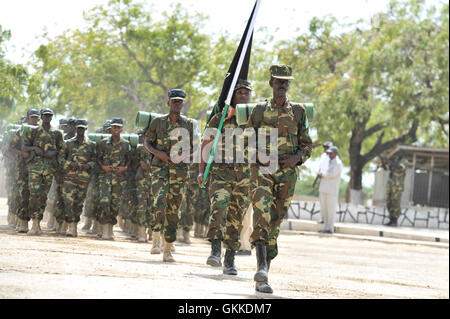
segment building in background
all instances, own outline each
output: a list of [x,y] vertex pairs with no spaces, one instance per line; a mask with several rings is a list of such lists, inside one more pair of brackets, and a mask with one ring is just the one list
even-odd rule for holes
[[[420,206],[444,208],[449,208],[449,149],[443,149],[409,146],[404,146],[400,145],[390,154],[392,155],[401,150],[409,162],[404,184],[404,190],[402,194],[401,203],[401,207]],[[386,202],[386,187],[389,176],[389,172],[382,169],[375,173],[375,182],[373,192],[373,206],[385,206]]]

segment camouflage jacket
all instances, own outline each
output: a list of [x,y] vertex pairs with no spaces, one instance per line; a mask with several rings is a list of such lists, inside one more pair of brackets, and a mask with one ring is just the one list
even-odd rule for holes
[[399,160],[394,159],[388,162],[388,168],[390,172],[389,176],[391,183],[397,184],[399,185],[403,185],[407,167],[408,167],[408,160],[405,158],[403,158]]
[[[278,128],[278,134],[277,142],[278,146],[278,156],[297,154],[301,155],[301,160],[298,165],[302,164],[311,156],[312,148],[312,141],[309,135],[308,121],[304,107],[298,104],[295,104],[287,100],[283,106],[279,106],[275,105],[275,101],[272,99],[257,105],[249,116],[248,125],[256,129],[263,128]],[[266,147],[268,151],[270,143],[269,131],[266,132]]]
[[[119,142],[115,144],[112,141],[112,137],[107,137],[99,142],[97,150],[98,152],[97,157],[100,162],[104,165],[110,165],[114,167],[125,166],[131,159],[131,155],[130,153],[132,149],[130,143],[124,139],[120,138]],[[103,173],[102,169],[100,172]]]
[[[96,155],[96,148],[95,143],[86,138],[80,143],[75,136],[67,141],[64,145],[62,150],[58,156],[58,160],[63,171],[66,176],[74,178],[89,179],[91,173],[95,167]],[[70,163],[74,163],[80,166],[87,164],[91,168],[88,172],[81,170],[74,171],[69,167]]]
[[[21,150],[22,141],[23,139],[19,129],[11,138],[9,142],[8,148],[14,149],[18,151],[22,151]],[[9,154],[14,158],[16,158],[17,162],[16,166],[19,170],[25,168],[25,161],[23,156],[17,156],[13,154]]]
[[[63,147],[64,143],[62,134],[59,130],[51,129],[47,132],[42,126],[37,128],[30,130],[24,133],[23,138],[23,145],[31,147],[34,146],[39,147],[44,153],[50,151],[56,151],[59,153]],[[43,157],[34,156],[34,152],[31,152],[30,157],[27,161],[27,165],[40,166],[41,169],[59,169],[57,160],[56,156],[50,159]]]
[[139,144],[137,147],[137,151],[138,161],[141,162],[141,161],[145,163],[149,168],[151,167],[151,163],[153,158],[153,154],[146,150],[143,144]]
[[[171,132],[176,129],[182,128],[187,130],[189,135],[189,147],[191,153],[193,149],[193,122],[186,117],[181,115],[178,121],[173,125],[169,118],[169,114],[163,116],[154,118],[151,122],[146,132],[146,139],[148,144],[157,149],[164,152],[169,156],[171,156],[170,152],[173,146],[182,140],[182,136],[178,136],[178,138],[171,139]],[[157,167],[162,167],[165,165],[158,157],[154,156],[152,160],[152,166]],[[181,155],[181,148],[177,154]],[[184,164],[183,162],[179,164]]]
[[[247,126],[243,125],[239,126],[236,120],[236,116],[234,116],[224,122],[222,127],[220,140],[218,144],[215,152],[216,156],[220,154],[221,163],[242,163],[242,158],[244,161],[244,163],[248,163],[248,152],[246,152],[246,141],[245,139],[238,141],[239,139],[244,138],[243,133]],[[222,115],[218,113],[213,116],[207,125],[207,128],[214,128],[218,129]],[[226,145],[232,141],[227,141],[226,132],[229,130],[233,130],[238,128],[243,131],[237,131],[235,135],[233,135],[232,145]],[[212,136],[204,136],[204,140],[205,139],[213,140],[215,136],[211,135]],[[232,149],[228,148],[232,146]]]

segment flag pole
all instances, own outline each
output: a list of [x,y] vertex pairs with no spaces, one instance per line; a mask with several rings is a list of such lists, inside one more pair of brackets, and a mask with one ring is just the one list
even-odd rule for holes
[[203,178],[202,186],[204,186],[208,176],[210,168],[214,158],[216,148],[221,135],[221,131],[223,126],[224,120],[227,115],[228,109],[234,92],[234,88],[237,82],[247,50],[249,43],[253,33],[256,18],[259,8],[260,4],[262,0],[256,0],[255,8],[244,43],[233,78],[225,103],[218,129],[214,141],[205,170]]

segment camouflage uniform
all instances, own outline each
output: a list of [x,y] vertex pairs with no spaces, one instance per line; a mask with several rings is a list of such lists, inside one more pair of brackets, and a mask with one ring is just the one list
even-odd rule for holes
[[[211,204],[210,208],[211,214],[209,224],[209,230],[207,236],[210,241],[218,239],[223,241],[225,248],[235,251],[238,251],[240,247],[240,234],[242,227],[242,222],[246,209],[246,201],[250,188],[250,171],[248,163],[233,163],[234,158],[226,158],[225,149],[225,129],[234,129],[238,128],[235,115],[223,123],[221,135],[221,142],[218,143],[216,152],[222,153],[222,163],[212,163],[210,171],[210,178],[209,193]],[[218,128],[222,114],[215,114],[208,124],[207,128]],[[238,144],[234,143],[234,149],[233,153],[237,154],[239,153],[244,154],[245,149],[238,149]],[[229,164],[225,162],[233,162]]]
[[[17,202],[16,202],[14,214],[18,215],[19,218],[29,221],[30,220],[29,209],[29,197],[28,176],[28,172],[26,168],[26,160],[20,155],[16,163],[15,178],[13,189],[14,194],[16,194]],[[22,141],[23,139],[19,129],[12,138],[10,142],[10,147],[17,150],[21,150]],[[26,159],[30,160],[31,158]]]
[[143,162],[148,166],[148,171],[146,172],[140,167],[138,167],[136,175],[136,181],[137,209],[137,224],[146,228],[151,228],[152,209],[153,199],[151,191],[152,180],[151,175],[151,163],[153,156],[150,152],[149,153],[141,143],[137,147],[138,160]]
[[[68,140],[60,153],[59,160],[64,176],[62,191],[62,193],[64,204],[64,220],[68,223],[79,223],[85,199],[90,178],[90,172],[94,168],[96,157],[95,143],[89,140],[86,136],[81,144],[76,137],[75,137]],[[86,164],[90,166],[90,171],[79,170],[73,171],[69,165],[71,163],[79,164],[80,167]]]
[[[54,203],[50,203],[49,207],[53,207],[53,214],[57,222],[60,224],[64,221],[65,209],[65,202],[63,194],[64,174],[62,168],[58,168],[58,174],[54,178],[54,191],[52,195],[52,200],[53,198]],[[74,137],[74,134],[69,135],[68,133],[63,136],[64,142]]]
[[[100,169],[98,176],[99,193],[98,202],[98,221],[102,224],[110,224],[115,225],[117,222],[117,218],[125,185],[127,181],[127,177],[125,173],[120,174],[113,172],[106,172]],[[130,156],[131,146],[129,142],[122,138],[121,137],[119,143],[113,143],[111,136],[100,141],[97,149],[99,161],[104,165],[110,165],[114,167],[124,166],[129,162]]]
[[210,208],[209,187],[209,183],[203,188],[198,188],[197,193],[198,191],[197,201],[190,203],[194,206],[190,208],[194,210],[194,222],[197,224],[207,226],[209,225],[210,213]]
[[[154,155],[152,162],[152,193],[154,197],[153,205],[152,228],[153,232],[159,232],[164,228],[164,235],[166,242],[173,243],[176,239],[176,234],[179,216],[178,215],[179,211],[184,195],[184,185],[187,178],[188,165],[184,163],[175,164],[171,162],[167,165]],[[193,124],[191,120],[181,115],[177,123],[172,124],[168,114],[152,120],[146,134],[146,138],[149,145],[170,155],[170,151],[173,145],[179,142],[179,140],[171,140],[170,137],[172,131],[178,128],[188,129],[190,141],[190,150],[192,150],[193,132]]]
[[[32,157],[27,164],[27,167],[29,182],[28,181],[30,197],[29,206],[30,217],[42,220],[46,203],[47,195],[51,187],[53,176],[55,176],[58,169],[58,165],[57,158],[48,159],[43,157],[35,156],[34,152],[29,152]],[[61,131],[50,128],[48,132],[42,127],[38,127],[40,128],[32,129],[25,133],[23,139],[23,144],[26,146],[36,146],[42,149],[44,153],[48,151],[60,151],[62,148],[64,143]]]
[[129,155],[131,159],[131,163],[128,169],[124,174],[126,175],[126,183],[124,189],[122,200],[120,205],[119,214],[124,220],[129,220],[133,224],[137,224],[137,211],[136,213],[137,205],[136,189],[137,189],[135,177],[136,175],[136,168],[134,168],[136,164],[137,158],[137,153],[136,148],[130,145],[131,149]]
[[185,184],[185,194],[180,210],[181,210],[180,215],[179,226],[183,228],[184,231],[190,231],[193,225],[194,220],[194,213],[196,210],[195,206],[198,200],[198,191],[199,189],[197,181],[198,171],[198,164],[193,164],[188,166],[188,178]]
[[[304,108],[300,106],[295,106],[300,109],[297,114],[301,115],[298,122],[295,114],[294,107],[291,102],[287,101],[283,106],[276,106],[274,100],[269,101],[267,99],[263,106],[261,103],[254,108],[249,118],[249,126],[256,129],[261,128],[278,128],[278,133],[277,144],[279,157],[286,155],[301,154],[301,161],[293,168],[282,168],[278,166],[277,171],[272,174],[262,174],[258,169],[256,185],[252,193],[252,199],[254,212],[253,219],[254,230],[251,236],[251,240],[252,245],[259,241],[264,242],[267,247],[267,255],[269,259],[274,259],[278,253],[277,244],[277,240],[280,230],[280,225],[289,208],[294,192],[299,170],[298,166],[304,163],[311,156],[312,142],[308,132],[308,127],[306,114]],[[269,142],[265,144],[269,148]]]
[[395,157],[389,161],[388,168],[390,172],[389,179],[387,185],[387,207],[389,214],[390,219],[398,219],[401,213],[401,198],[404,187],[404,182],[406,171],[408,164],[408,160],[405,158],[399,159]]

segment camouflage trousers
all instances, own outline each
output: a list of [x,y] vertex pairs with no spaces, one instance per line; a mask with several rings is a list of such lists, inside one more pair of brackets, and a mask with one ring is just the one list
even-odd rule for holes
[[194,222],[197,224],[208,226],[210,217],[210,208],[209,187],[209,182],[204,189],[198,188],[198,194],[196,202],[191,202],[192,206],[191,208],[194,212]]
[[198,190],[199,188],[196,180],[194,185],[190,179],[188,185],[185,185],[185,194],[183,202],[181,206],[181,211],[180,215],[179,226],[183,228],[186,231],[190,231],[193,225],[194,219],[195,206],[194,206],[197,201],[198,195]]
[[214,165],[211,170],[209,192],[211,203],[210,209],[211,213],[209,224],[209,228],[207,236],[209,240],[219,239],[223,241],[225,248],[238,251],[240,247],[240,235],[242,228],[242,222],[247,208],[245,206],[250,187],[250,172],[247,166],[229,166],[225,164]]
[[403,185],[399,183],[394,182],[390,179],[389,178],[387,185],[387,199],[386,204],[389,214],[390,219],[397,219],[400,217],[401,213],[401,198],[403,190]]
[[16,173],[16,167],[15,163],[12,163],[6,166],[6,181],[5,186],[7,195],[8,213],[11,214],[17,214],[18,200],[17,192]]
[[29,207],[29,201],[30,195],[28,183],[28,172],[25,166],[16,171],[16,191],[18,196],[17,207],[16,211],[19,218],[29,221],[30,220]]
[[144,177],[141,179],[136,181],[136,185],[137,207],[136,211],[137,219],[137,224],[140,226],[144,226],[147,228],[151,228],[152,216],[152,212],[153,198],[151,194],[152,180],[150,170],[148,173],[144,173]]
[[89,179],[83,178],[79,178],[67,177],[64,179],[63,186],[64,214],[64,220],[68,223],[76,222],[77,224],[80,220],[80,217],[83,209],[83,205],[86,197],[89,181]]
[[29,212],[31,218],[36,218],[42,220],[46,204],[47,196],[51,186],[54,174],[54,170],[47,168],[43,168],[39,166],[32,165],[28,167],[28,172],[29,200]]
[[123,196],[120,204],[119,215],[125,220],[129,220],[136,225],[137,222],[137,214],[136,210],[137,208],[136,185],[135,176],[136,172],[131,170],[126,172],[126,179]]
[[253,218],[253,230],[250,241],[253,247],[259,241],[265,242],[267,249],[267,254],[270,259],[274,259],[278,253],[277,240],[280,230],[280,226],[289,209],[291,200],[293,196],[298,175],[298,167],[293,168],[288,168],[284,169],[280,168],[273,174],[264,174],[258,173],[255,187],[252,192],[252,202],[254,211]]
[[84,205],[83,214],[85,216],[92,219],[97,219],[97,215],[96,211],[97,205],[98,189],[97,185],[98,179],[97,173],[93,173],[88,184],[86,197]]
[[55,181],[56,185],[55,194],[56,198],[55,209],[54,215],[58,223],[62,223],[64,221],[65,207],[64,203],[65,203],[63,195],[63,190],[64,178],[62,174],[57,174],[59,175],[55,175]]
[[187,166],[183,164],[173,165],[171,164],[164,167],[152,167],[152,194],[154,195],[152,217],[152,230],[156,232],[163,231],[165,240],[170,243],[176,241],[176,233],[178,224],[180,207],[184,196],[184,187],[187,176]]
[[54,176],[52,182],[47,198],[46,206],[45,210],[49,213],[56,218],[57,222],[60,223],[64,220],[64,200],[62,195],[63,179],[62,175]]
[[107,173],[103,173],[98,176],[99,193],[98,200],[98,213],[97,220],[102,224],[111,224],[115,225],[117,222],[117,218],[123,195],[124,188],[126,185],[126,178],[124,174]]

